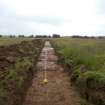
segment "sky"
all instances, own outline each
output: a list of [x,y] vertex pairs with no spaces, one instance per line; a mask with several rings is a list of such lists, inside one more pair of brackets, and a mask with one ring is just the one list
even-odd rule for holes
[[0,0],[0,34],[8,35],[9,34],[16,34],[16,35],[20,34],[31,35],[29,34],[40,35],[50,35],[54,33],[62,35],[81,35],[86,36],[84,35],[92,36],[96,36],[105,35],[105,0]]

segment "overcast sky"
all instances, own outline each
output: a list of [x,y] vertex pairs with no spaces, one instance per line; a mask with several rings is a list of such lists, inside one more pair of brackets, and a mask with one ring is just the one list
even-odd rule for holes
[[95,35],[105,35],[105,0],[0,0],[0,34],[27,34],[25,35],[32,34],[51,34],[55,33],[63,35],[72,35],[76,34],[81,35],[90,35],[88,36]]

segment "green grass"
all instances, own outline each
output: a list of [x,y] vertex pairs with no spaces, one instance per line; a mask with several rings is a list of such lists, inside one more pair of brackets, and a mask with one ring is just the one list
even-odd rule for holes
[[104,67],[105,61],[105,40],[93,39],[58,39],[56,40],[55,38],[54,42],[56,47],[56,50],[64,56],[65,62],[69,64],[69,60],[70,61],[74,62],[72,63],[76,65],[81,65],[81,64],[87,67],[88,69],[93,70],[98,70]]
[[4,46],[5,44],[5,46],[15,44],[21,43],[23,41],[29,41],[33,39],[34,38],[14,38],[2,37],[4,38],[0,38],[0,46]]
[[105,84],[105,39],[90,39],[70,38],[63,38],[59,39],[53,39],[52,41],[55,48],[56,52],[62,56],[61,58],[62,58],[61,60],[64,64],[65,65],[69,67],[72,72],[72,76],[71,80],[75,83],[83,97],[84,97],[88,100],[91,101],[97,105],[105,105],[105,90],[104,92]]

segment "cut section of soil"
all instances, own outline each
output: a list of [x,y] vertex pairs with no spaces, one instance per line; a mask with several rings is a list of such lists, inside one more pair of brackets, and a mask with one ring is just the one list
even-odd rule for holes
[[[28,91],[25,99],[23,105],[80,105],[80,97],[74,88],[71,86],[70,82],[70,78],[66,72],[64,72],[64,68],[60,65],[57,64],[58,57],[55,54],[54,50],[51,46],[50,42],[46,40],[45,45],[41,53],[39,60],[37,64],[37,72],[34,76],[32,83],[32,87],[31,85]],[[43,81],[45,77],[45,72],[46,74],[46,78],[48,79],[48,83],[44,83]]]

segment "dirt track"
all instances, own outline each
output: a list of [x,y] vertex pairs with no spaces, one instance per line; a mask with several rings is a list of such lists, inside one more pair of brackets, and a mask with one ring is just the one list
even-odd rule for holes
[[[30,87],[28,91],[25,99],[23,105],[80,105],[80,98],[78,94],[75,90],[70,84],[70,78],[61,66],[57,64],[57,59],[58,59],[56,55],[55,54],[54,49],[53,49],[48,41],[47,40],[40,56],[39,60],[37,64],[37,68],[38,70],[36,74],[35,74],[32,82],[32,86]],[[44,76],[45,74],[44,69],[46,69],[46,73],[48,81],[48,83],[46,84],[43,83]],[[46,68],[45,66],[46,64]]]

